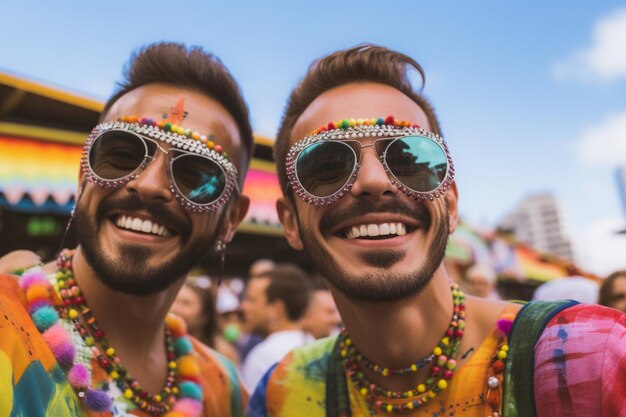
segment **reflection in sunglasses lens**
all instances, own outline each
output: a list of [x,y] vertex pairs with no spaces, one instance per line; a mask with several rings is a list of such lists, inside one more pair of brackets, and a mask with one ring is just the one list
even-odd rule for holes
[[418,192],[429,192],[435,190],[444,181],[448,168],[448,160],[445,152],[439,144],[429,138],[418,136],[410,136],[394,140],[387,148],[385,157],[388,168],[395,177],[406,186],[411,189]]
[[349,179],[356,164],[355,154],[350,146],[341,142],[321,141],[310,145],[300,152],[297,158],[296,165],[296,172],[299,180],[305,190],[316,197],[327,197],[339,191],[346,183]]
[[140,167],[145,158],[147,150],[145,142],[138,137],[130,133],[121,131],[109,131],[103,133],[94,141],[89,152],[89,164],[94,173],[101,178],[109,180],[113,180],[122,178],[132,173]]
[[206,158],[194,155],[185,154],[178,157],[172,162],[172,170],[175,183],[181,193],[191,201],[201,205],[208,204],[218,199],[222,194],[226,185],[226,178],[225,173],[221,167],[216,163]]

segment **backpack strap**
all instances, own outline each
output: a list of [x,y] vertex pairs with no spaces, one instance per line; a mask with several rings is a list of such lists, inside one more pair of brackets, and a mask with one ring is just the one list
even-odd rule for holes
[[532,417],[536,416],[534,396],[534,360],[535,346],[542,334],[545,327],[555,315],[567,308],[580,303],[569,300],[567,301],[555,301],[551,302],[537,301],[530,302],[523,307],[517,315],[509,333],[508,340],[509,349],[506,364],[506,370],[504,378],[502,415],[506,417]]
[[351,410],[346,377],[340,352],[340,341],[338,337],[329,357],[326,372],[326,395],[325,404],[327,417],[351,417]]

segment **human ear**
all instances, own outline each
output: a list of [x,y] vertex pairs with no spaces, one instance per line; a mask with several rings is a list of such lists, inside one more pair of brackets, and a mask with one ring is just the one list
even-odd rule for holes
[[226,207],[227,212],[226,212],[222,226],[221,239],[226,243],[231,242],[238,227],[245,217],[249,208],[250,201],[248,197],[244,195],[238,196],[233,203]]
[[276,209],[285,234],[285,237],[290,246],[294,249],[299,250],[303,250],[304,248],[300,235],[298,224],[298,218],[292,201],[285,197],[280,197],[276,203]]
[[455,231],[459,221],[458,214],[458,192],[456,182],[454,182],[451,187],[451,188],[447,190],[443,196],[447,208],[448,216],[448,222],[449,234],[451,234]]

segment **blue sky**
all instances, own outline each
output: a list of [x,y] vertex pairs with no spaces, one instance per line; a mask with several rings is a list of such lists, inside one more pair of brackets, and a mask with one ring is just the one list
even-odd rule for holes
[[626,237],[612,235],[613,230],[626,227],[625,211],[619,199],[614,170],[626,158],[626,5],[618,1],[589,2],[580,0],[544,2],[462,1],[319,1],[313,2],[243,1],[218,2],[208,1],[68,2],[4,1],[0,29],[0,69],[103,100],[110,95],[132,50],[146,43],[167,39],[202,46],[218,55],[238,79],[251,109],[255,132],[273,137],[286,99],[313,59],[338,49],[365,42],[381,44],[411,55],[425,68],[427,79],[424,94],[434,103],[456,164],[462,216],[475,225],[492,227],[527,195],[542,192],[556,193],[566,211],[567,229],[577,246],[580,263],[601,274],[626,265]]

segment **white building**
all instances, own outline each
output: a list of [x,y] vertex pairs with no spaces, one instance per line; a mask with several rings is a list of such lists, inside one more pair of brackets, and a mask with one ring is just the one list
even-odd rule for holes
[[575,262],[572,244],[565,231],[563,210],[558,201],[552,194],[539,194],[528,197],[520,203],[516,209],[501,221],[499,228],[510,230],[515,234],[516,239],[538,250],[552,253],[560,257]]

